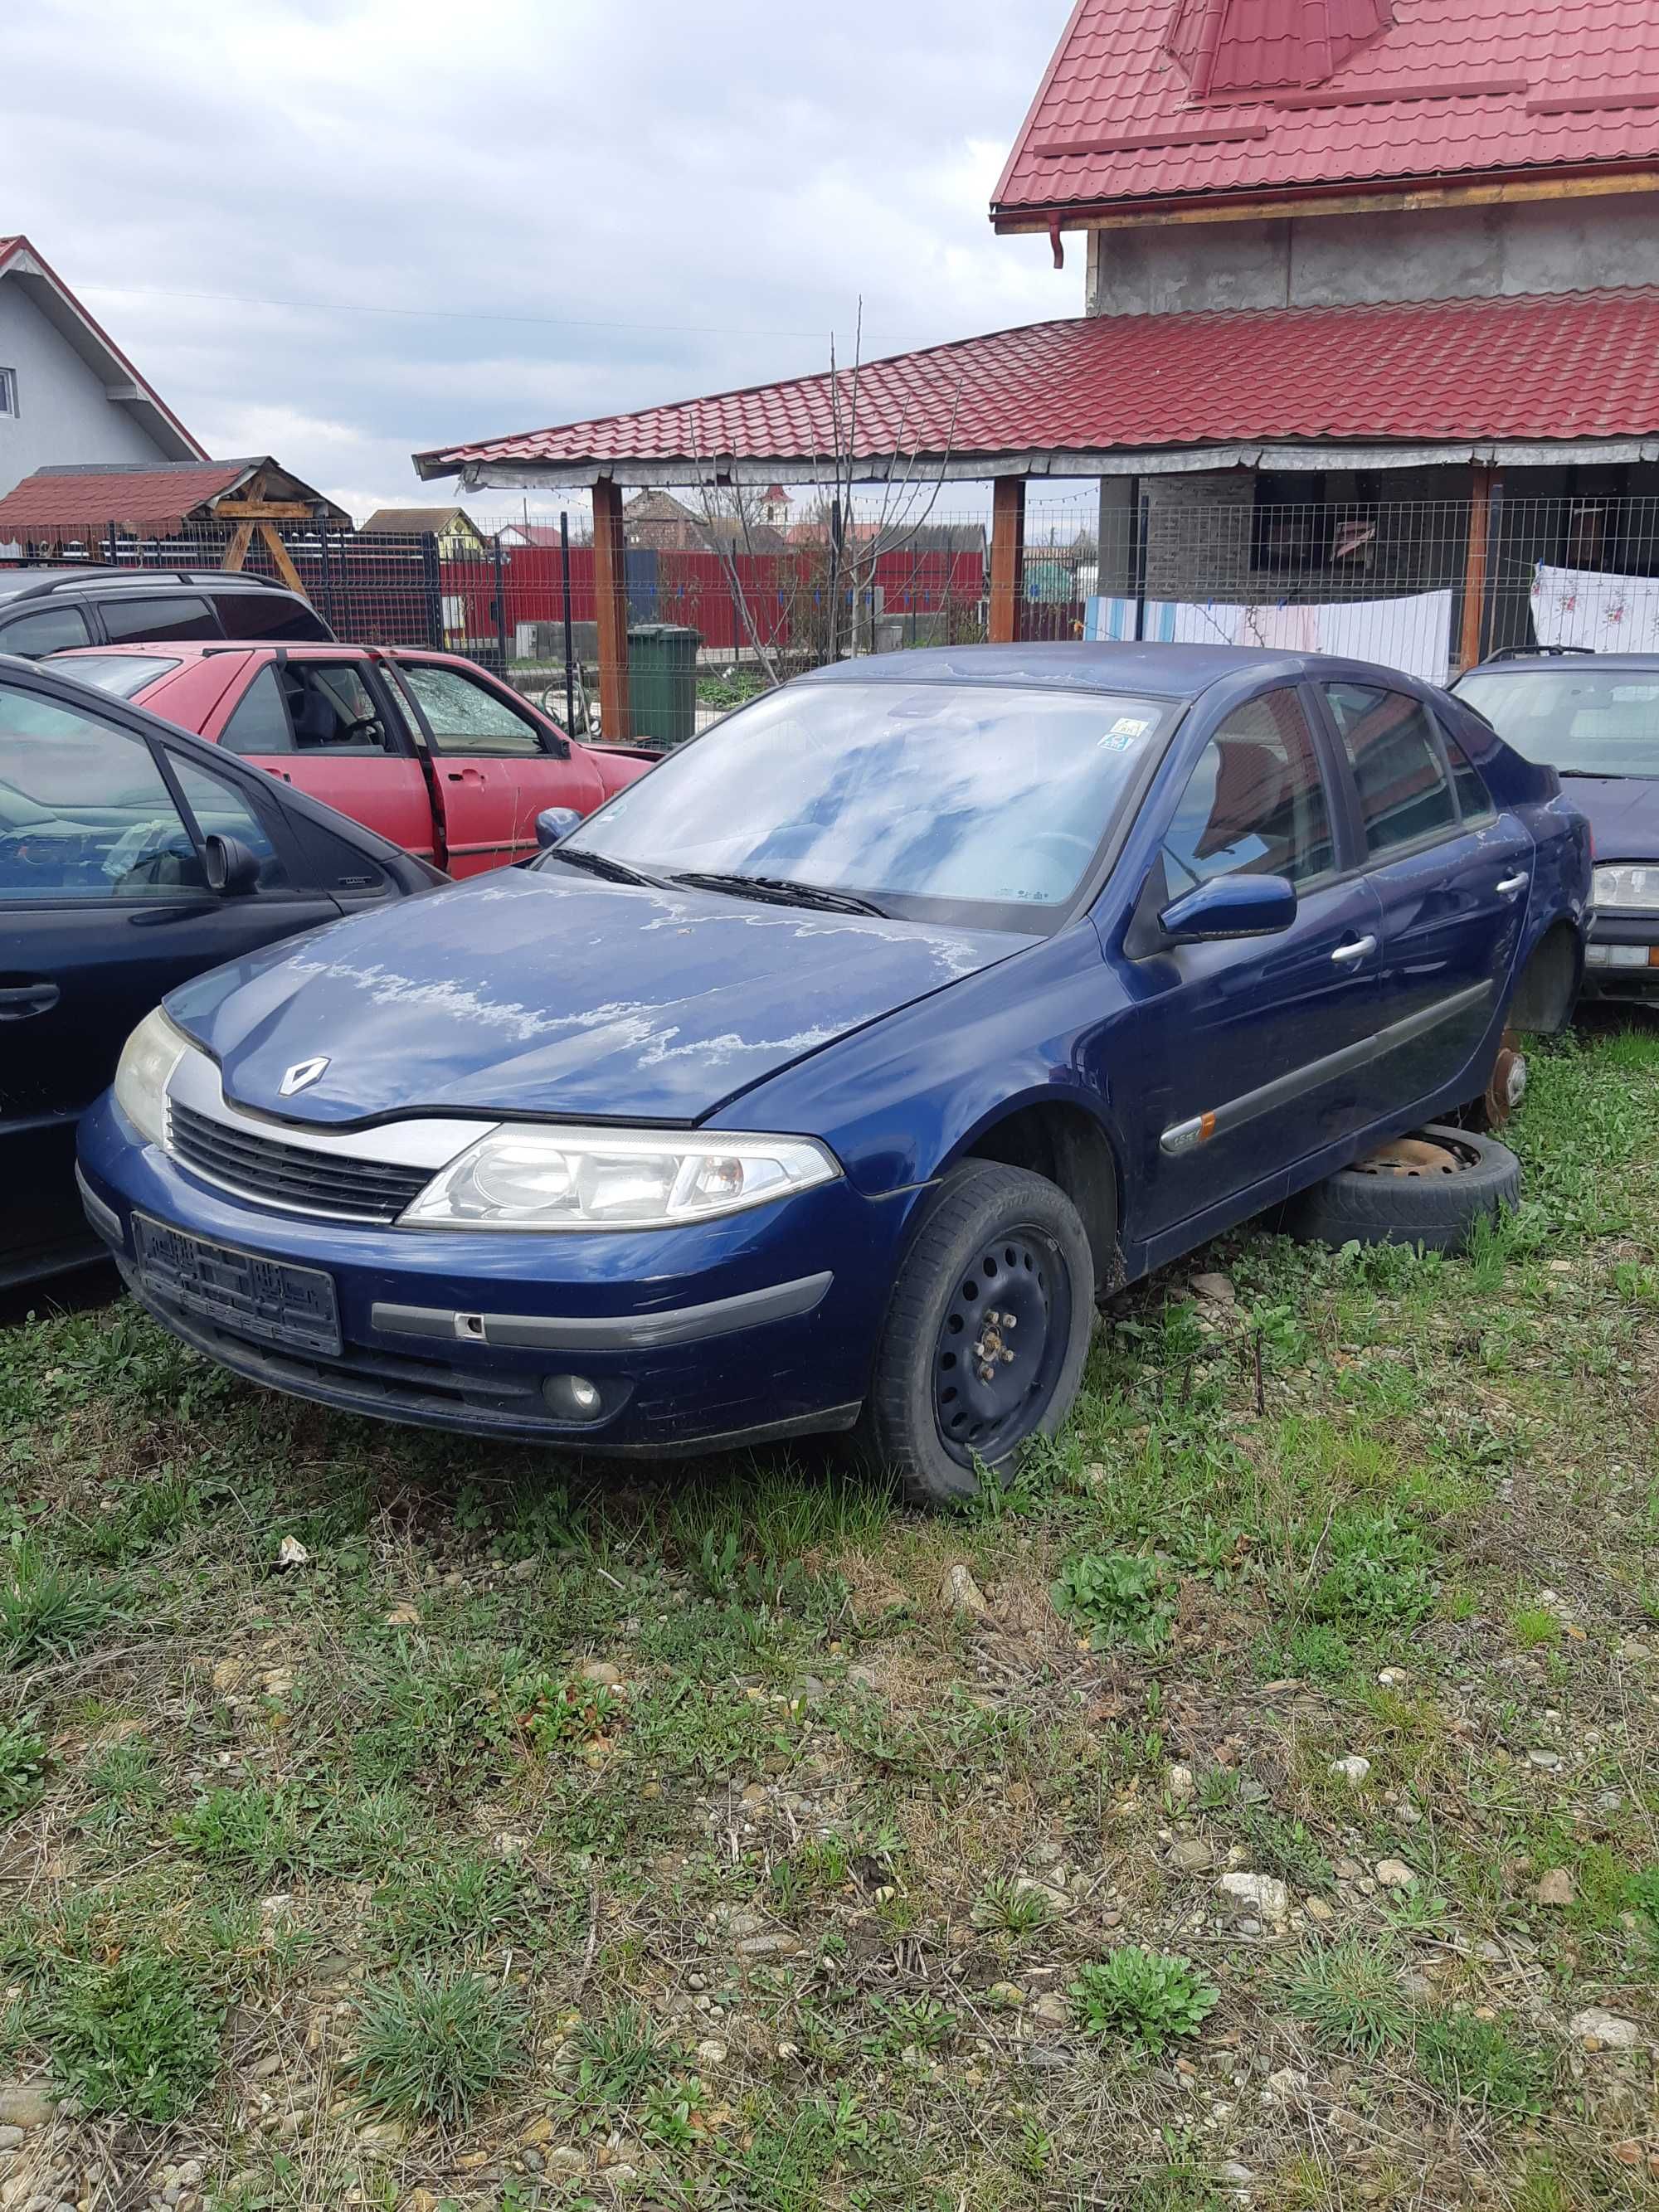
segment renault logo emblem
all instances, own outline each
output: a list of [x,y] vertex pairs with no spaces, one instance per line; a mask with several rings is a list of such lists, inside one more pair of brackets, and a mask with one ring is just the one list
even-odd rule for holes
[[289,1067],[283,1078],[279,1086],[279,1095],[286,1098],[317,1081],[330,1065],[329,1057],[319,1055],[305,1060]]

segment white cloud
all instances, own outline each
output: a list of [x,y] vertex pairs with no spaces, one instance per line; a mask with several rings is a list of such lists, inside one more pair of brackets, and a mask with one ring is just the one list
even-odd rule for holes
[[13,0],[0,93],[0,140],[9,153],[0,230],[26,230],[197,434],[217,452],[268,451],[323,488],[352,486],[352,507],[418,495],[410,450],[822,368],[833,329],[844,356],[862,294],[867,355],[1081,309],[1081,272],[1053,273],[1046,239],[994,239],[985,214],[989,191],[1067,13],[1067,0],[848,0],[830,16],[759,0],[179,0],[144,10],[97,0]]

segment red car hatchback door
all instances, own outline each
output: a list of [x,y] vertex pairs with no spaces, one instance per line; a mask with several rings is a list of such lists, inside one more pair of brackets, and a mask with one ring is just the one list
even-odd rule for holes
[[480,672],[467,671],[442,658],[399,652],[388,655],[411,699],[430,749],[437,792],[444,814],[450,873],[458,877],[507,864],[536,853],[536,817],[546,807],[570,807],[585,815],[606,795],[598,771],[583,751],[508,690]]
[[431,799],[424,772],[368,655],[273,653],[250,667],[244,685],[205,733],[423,859],[438,860]]

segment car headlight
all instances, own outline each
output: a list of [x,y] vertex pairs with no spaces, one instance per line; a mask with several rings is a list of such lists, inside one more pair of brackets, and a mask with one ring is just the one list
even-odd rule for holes
[[149,1144],[161,1146],[165,1137],[165,1093],[167,1083],[185,1052],[196,1049],[159,1006],[152,1010],[131,1034],[120,1054],[114,1082],[114,1097],[123,1113]]
[[1596,866],[1593,878],[1593,900],[1597,908],[1641,911],[1659,910],[1659,862],[1642,862]]
[[742,1211],[832,1180],[841,1172],[831,1154],[813,1140],[795,1137],[714,1133],[705,1136],[590,1127],[547,1128],[507,1125],[482,1138],[443,1170],[399,1218],[406,1225],[507,1231],[582,1231],[659,1229]]

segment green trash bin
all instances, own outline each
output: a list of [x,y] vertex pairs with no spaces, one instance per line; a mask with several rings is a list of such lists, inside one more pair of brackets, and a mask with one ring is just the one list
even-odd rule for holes
[[629,694],[633,737],[669,748],[683,744],[695,735],[697,656],[702,635],[692,627],[666,623],[645,623],[629,628]]

